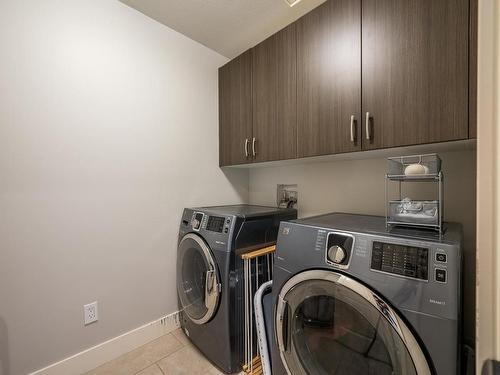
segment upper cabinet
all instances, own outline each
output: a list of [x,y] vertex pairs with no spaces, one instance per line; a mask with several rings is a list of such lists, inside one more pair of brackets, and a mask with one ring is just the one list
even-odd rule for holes
[[234,59],[219,69],[219,161],[221,166],[249,163],[251,153],[252,121],[252,107],[251,72],[252,64],[251,51],[247,51],[238,57]]
[[303,157],[361,150],[360,131],[361,97],[361,0],[330,0],[297,21],[297,77],[298,157]]
[[231,61],[219,69],[219,145],[221,166],[295,158],[297,154],[297,95],[296,72],[296,29],[294,23]]
[[220,142],[220,165],[233,165],[410,145],[474,138],[475,118],[476,0],[329,0],[295,22],[231,61],[219,70]]
[[297,92],[296,69],[296,29],[294,23],[253,48],[252,53],[252,99],[253,118],[252,150],[253,160],[258,162],[296,158],[297,133]]
[[363,0],[362,14],[362,107],[364,115],[363,138],[363,149],[383,148],[464,139],[468,137],[468,66],[469,0]]

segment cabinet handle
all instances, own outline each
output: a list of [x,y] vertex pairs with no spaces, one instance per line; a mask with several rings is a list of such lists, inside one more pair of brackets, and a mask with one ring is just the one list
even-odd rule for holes
[[248,159],[249,154],[248,153],[248,146],[249,140],[247,137],[245,140],[245,144],[244,148],[245,152],[245,155]]
[[350,122],[350,141],[354,143],[355,141],[355,131],[354,127],[355,121],[355,116],[353,115],[351,115]]
[[252,154],[254,158],[256,155],[256,151],[255,147],[256,139],[257,138],[253,137],[252,142]]
[[366,139],[369,140],[371,139],[370,128],[370,117],[371,117],[369,112],[366,112],[366,125],[365,123],[366,129]]

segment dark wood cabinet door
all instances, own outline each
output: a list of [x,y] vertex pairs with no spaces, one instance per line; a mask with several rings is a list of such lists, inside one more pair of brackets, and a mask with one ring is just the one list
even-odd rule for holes
[[468,137],[468,0],[363,0],[362,17],[362,75],[363,149],[381,148],[464,139]]
[[255,146],[251,148],[255,153],[254,160],[258,162],[296,158],[297,129],[296,104],[297,87],[296,83],[296,34],[295,23],[291,25],[275,34],[258,45],[254,47],[252,55],[253,129],[253,138],[255,138]]
[[470,139],[477,139],[477,67],[478,25],[478,0],[470,0],[469,11],[469,133],[468,135]]
[[[360,125],[361,99],[361,0],[329,0],[297,21],[297,80],[298,156],[303,157],[354,151],[360,149],[361,141]],[[351,139],[351,116],[354,117]]]
[[[221,166],[250,163],[252,162],[251,151],[252,126],[251,69],[251,50],[249,50],[229,62],[219,69],[219,162]],[[248,155],[245,154],[248,149]]]

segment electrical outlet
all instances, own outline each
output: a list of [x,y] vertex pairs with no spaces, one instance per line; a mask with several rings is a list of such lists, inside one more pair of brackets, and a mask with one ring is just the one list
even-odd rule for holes
[[87,325],[97,321],[98,319],[98,302],[96,301],[89,304],[84,305],[84,324]]

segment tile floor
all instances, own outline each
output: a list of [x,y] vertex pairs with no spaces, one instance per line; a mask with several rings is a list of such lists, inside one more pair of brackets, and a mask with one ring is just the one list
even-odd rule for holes
[[216,368],[191,344],[182,331],[178,329],[128,353],[125,354],[87,373],[86,375],[219,375],[224,374]]

